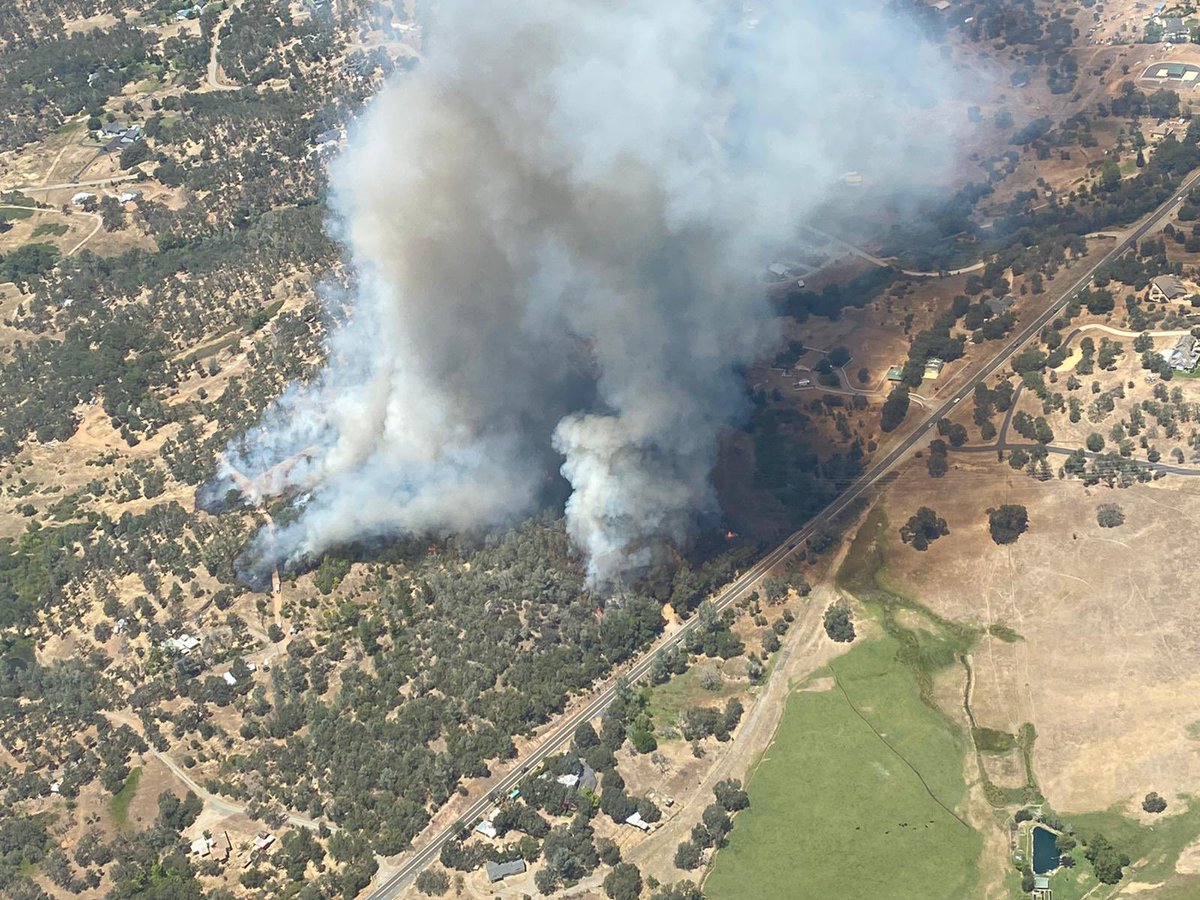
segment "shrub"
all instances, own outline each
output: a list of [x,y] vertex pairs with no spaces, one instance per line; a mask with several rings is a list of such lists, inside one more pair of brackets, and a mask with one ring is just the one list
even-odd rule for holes
[[431,896],[443,896],[449,889],[451,883],[448,875],[443,869],[426,869],[419,874],[415,883],[416,888],[422,893]]
[[1099,506],[1097,510],[1097,520],[1100,527],[1109,528],[1119,527],[1123,524],[1125,520],[1122,508],[1118,504],[1112,503],[1106,503]]
[[856,635],[852,620],[852,615],[849,605],[844,602],[838,602],[828,607],[824,615],[824,626],[828,636],[834,641],[848,643],[853,641]]
[[1145,812],[1152,813],[1162,813],[1167,807],[1167,801],[1156,792],[1149,792],[1146,796],[1143,802],[1142,807]]

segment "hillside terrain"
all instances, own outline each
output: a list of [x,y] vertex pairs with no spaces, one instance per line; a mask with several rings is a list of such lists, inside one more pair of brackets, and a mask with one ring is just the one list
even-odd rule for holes
[[[897,4],[961,84],[930,101],[921,121],[957,123],[953,177],[862,216],[886,189],[866,170],[843,175],[827,214],[788,239],[753,278],[769,298],[779,339],[744,375],[744,416],[723,433],[712,481],[721,511],[661,565],[618,587],[595,584],[564,520],[564,482],[549,472],[541,510],[499,528],[373,536],[251,574],[253,550],[301,518],[308,495],[212,489],[248,481],[227,454],[291,385],[318,380],[361,282],[331,211],[330,171],[382,86],[418,71],[437,50],[426,3],[349,0],[11,0],[0,8],[0,889],[7,898],[653,897],[921,897],[1186,898],[1200,891],[1199,719],[1193,707],[1200,622],[1190,598],[1191,495],[1200,489],[1200,100],[1200,13],[1183,3],[1156,12],[1129,1],[978,0]],[[1037,831],[1051,835],[1054,864],[1035,861]]]

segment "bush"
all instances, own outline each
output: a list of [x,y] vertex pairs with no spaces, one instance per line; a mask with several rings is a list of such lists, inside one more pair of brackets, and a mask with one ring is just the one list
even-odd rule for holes
[[1028,528],[1028,516],[1026,508],[1020,505],[1006,504],[999,507],[987,510],[989,518],[989,530],[995,543],[1002,545],[1014,543]]
[[1162,813],[1167,807],[1167,801],[1156,792],[1149,792],[1146,796],[1143,802],[1142,807],[1145,812],[1152,813]]
[[1118,504],[1112,503],[1100,504],[1097,510],[1097,520],[1100,527],[1109,528],[1119,527],[1124,524],[1125,519],[1122,508]]

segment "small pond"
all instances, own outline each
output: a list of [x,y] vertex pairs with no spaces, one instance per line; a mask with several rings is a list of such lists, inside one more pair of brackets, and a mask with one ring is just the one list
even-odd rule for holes
[[1039,826],[1033,826],[1033,871],[1037,874],[1045,874],[1054,870],[1059,864],[1059,853],[1056,846],[1056,835],[1047,829]]

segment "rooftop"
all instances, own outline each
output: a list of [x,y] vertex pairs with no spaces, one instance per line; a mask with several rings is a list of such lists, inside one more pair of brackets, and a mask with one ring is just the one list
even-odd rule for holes
[[489,882],[493,883],[514,875],[520,874],[526,872],[526,865],[523,859],[517,859],[509,861],[498,863],[489,860],[486,864],[486,869]]

